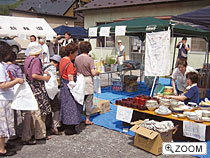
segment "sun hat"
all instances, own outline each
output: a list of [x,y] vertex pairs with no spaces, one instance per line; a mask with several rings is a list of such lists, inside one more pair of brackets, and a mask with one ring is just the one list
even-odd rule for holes
[[120,40],[118,40],[118,43],[122,43],[122,41]]
[[59,63],[61,59],[62,58],[58,55],[53,55],[55,56],[50,57],[50,60],[53,60]]
[[28,51],[30,56],[38,55],[42,52],[42,48],[40,46],[37,42],[31,42],[28,47]]

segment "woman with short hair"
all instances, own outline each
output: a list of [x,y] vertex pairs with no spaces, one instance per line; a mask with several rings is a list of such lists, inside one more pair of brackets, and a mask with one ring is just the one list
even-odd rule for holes
[[[187,80],[186,75],[189,72],[197,72],[194,68],[187,65],[187,61],[184,59],[179,59],[178,64],[177,62],[178,67],[173,71],[172,78],[172,83],[174,95],[178,95],[184,92],[185,91],[187,86],[186,81]],[[175,82],[177,79],[177,87],[178,91],[177,93]]]
[[60,62],[59,68],[60,76],[61,80],[60,78],[61,90],[60,88],[61,94],[61,103],[60,116],[60,120],[63,125],[65,129],[65,134],[68,135],[76,134],[77,132],[75,128],[76,125],[81,124],[79,123],[83,120],[81,118],[82,106],[77,103],[73,97],[68,86],[68,83],[74,81],[74,77],[76,74],[76,70],[72,62],[72,60],[74,60],[78,53],[78,47],[76,44],[72,43],[71,43],[67,45],[65,51],[65,57],[62,58]]
[[86,41],[82,41],[84,42],[80,42],[79,46],[81,53],[81,55],[77,56],[75,60],[75,65],[77,69],[78,73],[82,74],[85,78],[85,101],[84,99],[85,109],[86,118],[85,123],[87,125],[89,125],[94,124],[89,120],[93,104],[93,92],[94,94],[93,85],[93,76],[95,76],[99,74],[95,68],[93,59],[90,57],[89,57],[88,53],[90,52],[92,48],[90,43]]

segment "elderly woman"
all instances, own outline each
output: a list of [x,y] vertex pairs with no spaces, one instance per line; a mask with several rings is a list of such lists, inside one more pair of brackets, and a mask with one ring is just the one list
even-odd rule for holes
[[81,42],[79,45],[80,50],[82,54],[78,56],[75,60],[75,65],[77,69],[78,73],[83,74],[83,75],[85,78],[85,101],[84,99],[86,118],[85,123],[86,125],[90,125],[93,124],[90,120],[89,118],[90,116],[93,103],[93,92],[94,94],[93,85],[93,76],[95,76],[99,74],[99,72],[97,72],[95,68],[93,59],[90,57],[89,57],[88,53],[92,50],[91,45],[89,42],[85,41],[86,42]]
[[10,82],[9,76],[6,70],[4,61],[5,61],[8,56],[12,53],[12,49],[9,45],[4,42],[1,42],[0,40],[0,157],[7,156],[11,156],[17,153],[14,151],[10,151],[5,149],[5,139],[15,134],[14,125],[14,117],[13,112],[11,108],[11,103],[14,98],[14,94],[12,89],[10,88],[12,87],[16,84],[18,83],[23,84],[24,82],[25,81],[21,78],[16,78],[11,81]]
[[76,44],[72,43],[71,43],[67,45],[65,51],[66,52],[65,57],[64,57],[61,59],[59,67],[61,88],[61,103],[60,116],[60,120],[63,125],[63,126],[65,129],[65,134],[68,135],[76,134],[77,132],[75,128],[82,120],[81,117],[82,106],[77,103],[74,99],[73,96],[70,91],[68,85],[68,83],[74,81],[74,77],[76,74],[76,70],[72,62],[72,60],[74,60],[78,53],[78,47]]
[[[198,72],[195,69],[189,66],[187,66],[187,61],[184,59],[179,59],[178,63],[177,64],[178,66],[174,71],[172,75],[172,83],[174,95],[178,95],[184,92],[185,91],[186,91],[187,84],[186,83],[186,74],[189,72]],[[177,79],[177,85],[178,91],[177,93],[175,82]]]
[[[38,104],[38,110],[36,111],[24,111],[23,114],[23,124],[22,139],[22,143],[25,145],[31,145],[36,144],[36,140],[50,139],[48,138],[50,137],[46,137],[46,127],[45,123],[46,117],[50,112],[51,114],[51,108],[49,98],[47,94],[47,92],[45,88],[44,81],[49,81],[50,77],[48,74],[43,75],[42,66],[40,59],[38,58],[42,50],[38,44],[39,43],[33,42],[29,44],[29,56],[25,59],[24,66],[25,73],[26,79],[29,84],[36,99]],[[35,133],[35,140],[32,139],[32,135]]]

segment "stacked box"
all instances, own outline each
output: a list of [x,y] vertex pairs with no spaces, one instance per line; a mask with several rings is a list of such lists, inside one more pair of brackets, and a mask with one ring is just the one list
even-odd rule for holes
[[124,90],[127,92],[133,92],[138,91],[138,83],[137,82],[138,76],[135,76],[131,75],[129,76],[125,76],[124,79]]
[[98,98],[94,98],[93,101],[93,105],[92,114],[98,113],[102,114],[110,111],[110,101],[107,100],[103,100]]
[[121,91],[123,90],[123,85],[120,79],[113,79],[112,82],[112,90]]

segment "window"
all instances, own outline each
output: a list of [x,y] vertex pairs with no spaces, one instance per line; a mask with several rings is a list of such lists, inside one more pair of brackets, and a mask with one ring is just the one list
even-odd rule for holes
[[[96,46],[98,47],[102,47],[106,48],[111,47],[115,47],[115,35],[110,35],[110,37],[99,37],[101,36],[97,37],[97,40],[96,43],[97,41]],[[98,25],[96,26],[100,25],[107,24],[111,22],[101,22],[96,24]]]
[[191,46],[191,51],[205,52],[206,50],[206,41],[204,39],[198,38],[191,38],[191,44],[190,48]]

